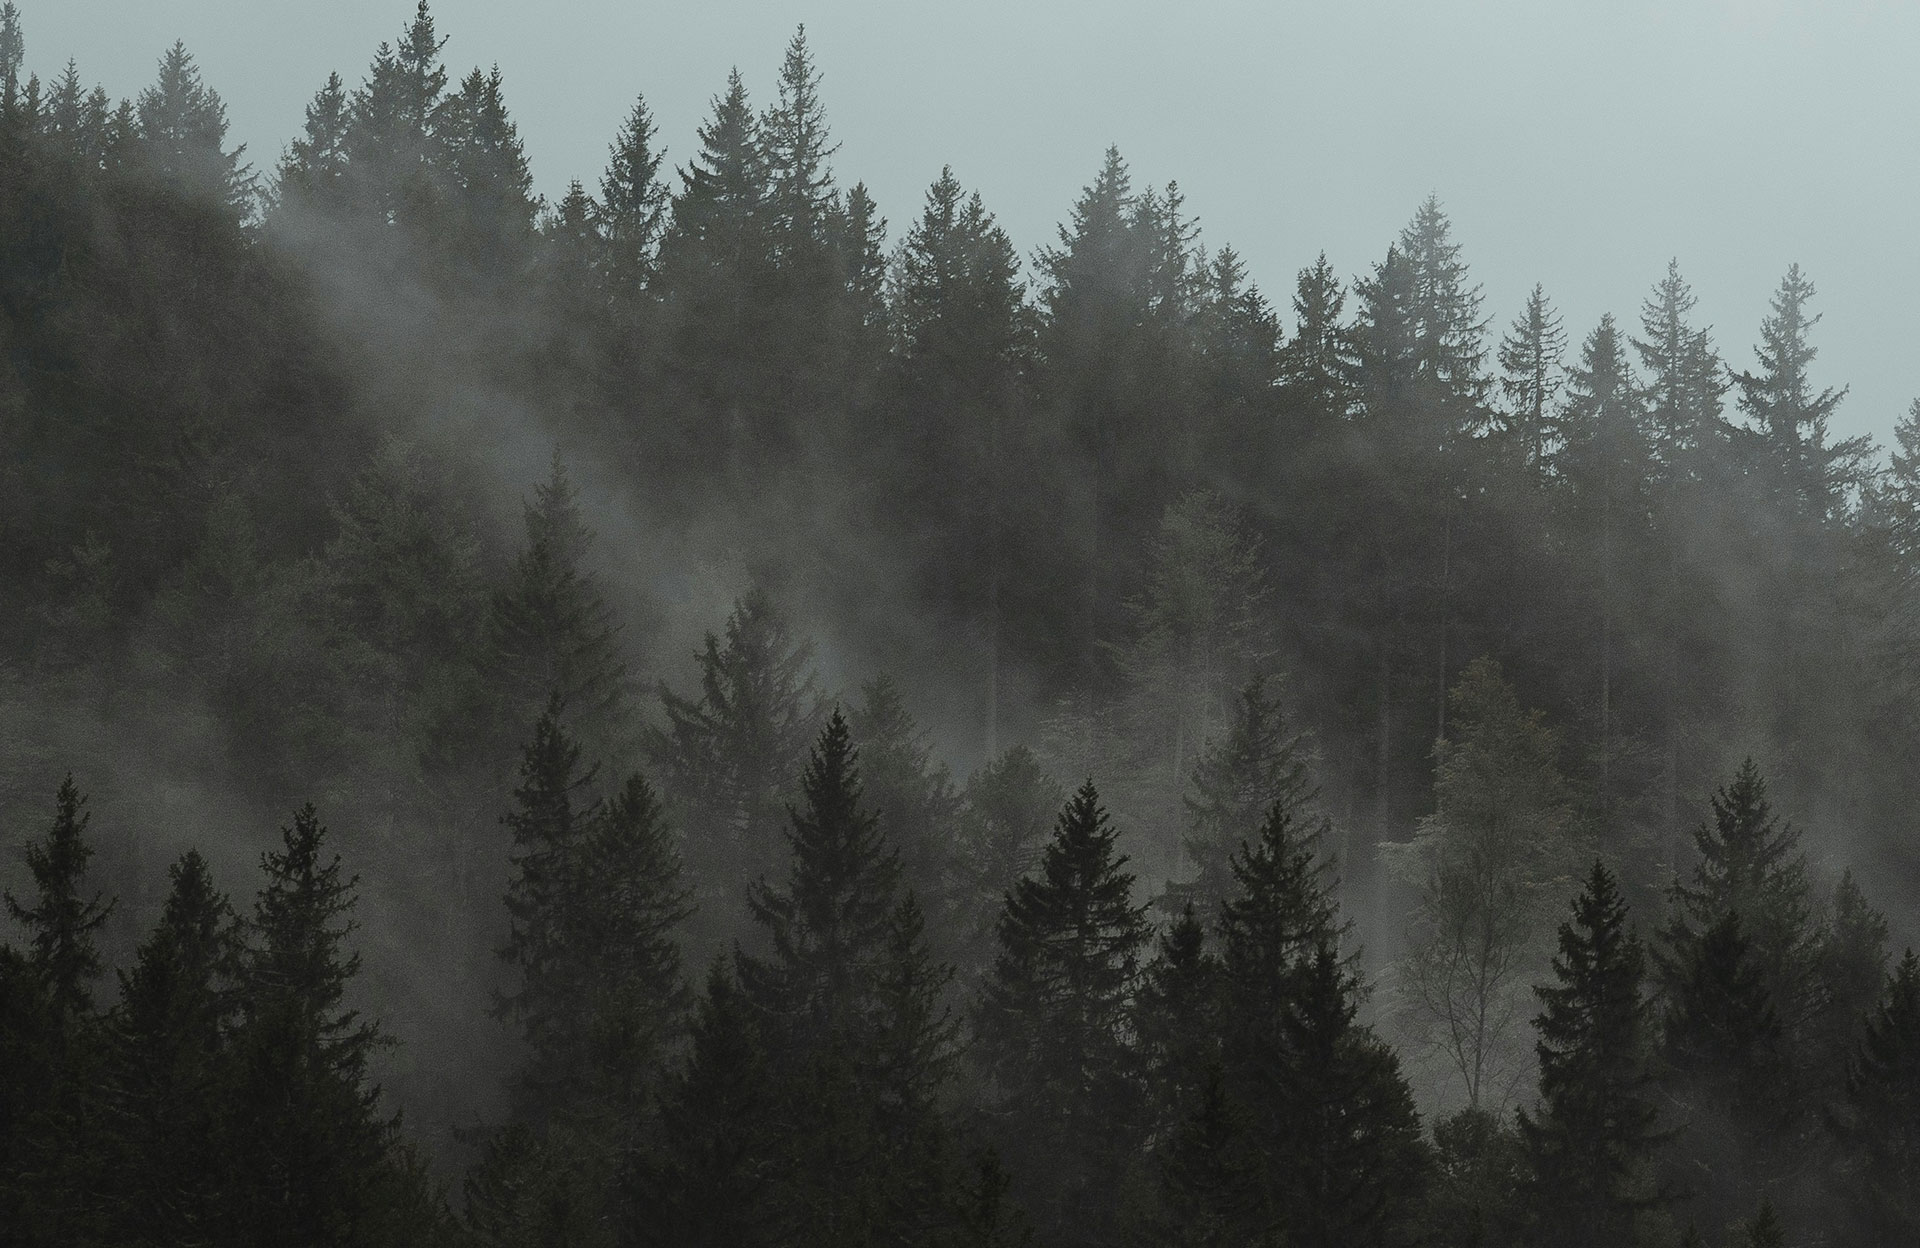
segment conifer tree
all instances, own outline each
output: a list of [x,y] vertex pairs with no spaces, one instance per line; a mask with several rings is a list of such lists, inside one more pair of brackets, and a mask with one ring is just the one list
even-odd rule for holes
[[1220,1068],[1219,959],[1205,947],[1205,932],[1190,902],[1171,926],[1162,931],[1156,943],[1155,955],[1145,966],[1135,1004],[1135,1022],[1149,1094],[1149,1115],[1154,1138],[1162,1138],[1202,1109],[1202,1093],[1210,1073]]
[[1567,342],[1562,322],[1539,284],[1535,285],[1523,310],[1499,345],[1498,361],[1502,371],[1501,388],[1507,404],[1505,433],[1515,444],[1517,462],[1533,474],[1544,473],[1547,463],[1557,396],[1564,382],[1561,359]]
[[1350,386],[1350,332],[1343,319],[1345,296],[1343,287],[1323,252],[1312,265],[1299,271],[1293,302],[1295,333],[1280,351],[1284,391],[1293,410],[1317,427],[1347,414],[1353,401]]
[[504,100],[502,75],[497,65],[485,73],[476,67],[461,81],[457,91],[444,101],[435,124],[435,134],[443,149],[447,174],[456,200],[451,239],[443,239],[467,273],[487,281],[517,276],[527,252],[535,217],[531,175],[517,129],[508,114]]
[[1178,1123],[1164,1150],[1160,1168],[1156,1208],[1148,1217],[1142,1240],[1175,1248],[1277,1248],[1286,1241],[1263,1202],[1246,1126],[1229,1095],[1218,1065],[1203,1070],[1196,1104],[1189,1115]]
[[1698,937],[1668,990],[1663,1042],[1669,1096],[1680,1103],[1679,1114],[1688,1125],[1675,1152],[1684,1156],[1692,1207],[1705,1225],[1724,1225],[1753,1203],[1789,1162],[1780,1149],[1797,1110],[1798,1090],[1790,1082],[1782,1029],[1757,948],[1747,937],[1739,911],[1729,911]]
[[1721,414],[1723,396],[1729,383],[1708,329],[1694,327],[1688,319],[1698,300],[1681,275],[1676,258],[1641,308],[1641,337],[1631,340],[1644,374],[1643,389],[1656,455],[1671,479],[1697,482],[1707,480],[1727,438]]
[[656,127],[644,97],[638,97],[609,149],[609,165],[600,182],[599,223],[606,239],[608,292],[618,308],[636,308],[651,278],[664,222],[668,195],[660,170],[666,149],[655,147]]
[[901,1234],[938,1213],[939,1123],[935,1101],[952,1059],[952,1030],[937,1000],[951,974],[929,958],[918,903],[898,895],[899,864],[862,801],[857,759],[845,718],[835,710],[810,757],[788,839],[793,867],[784,890],[760,883],[748,901],[772,948],[766,956],[735,953],[744,997],[758,1013],[774,1076],[779,1200],[804,1242],[826,1245]]
[[339,73],[330,73],[327,81],[306,107],[303,135],[290,143],[280,165],[274,196],[276,207],[329,212],[340,211],[347,172],[347,143],[352,107]]
[[1267,1180],[1289,1244],[1313,1248],[1337,1248],[1344,1245],[1390,1245],[1411,1243],[1427,1162],[1412,1096],[1392,1049],[1356,1019],[1361,988],[1330,945],[1322,942],[1299,966],[1294,997],[1281,1025],[1280,1044],[1286,1060],[1274,1077],[1282,1094],[1278,1103],[1265,1108],[1259,1127],[1270,1133]]
[[1638,939],[1627,927],[1627,907],[1612,874],[1597,860],[1567,922],[1560,924],[1553,985],[1535,988],[1543,1009],[1537,1019],[1540,1103],[1536,1113],[1521,1112],[1520,1123],[1533,1167],[1533,1209],[1536,1233],[1555,1245],[1609,1248],[1648,1242],[1643,1215],[1658,1203],[1651,1154],[1661,1140],[1648,1065],[1651,1048],[1651,1011],[1641,992],[1646,960]]
[[1110,1225],[1129,1139],[1139,1108],[1137,1056],[1129,1031],[1129,1002],[1138,978],[1140,952],[1150,937],[1143,908],[1132,902],[1133,879],[1097,792],[1090,780],[1065,804],[1036,873],[1021,880],[1005,900],[999,924],[999,952],[977,1012],[978,1049],[994,1082],[1016,1182],[1023,1182],[1042,1231],[1063,1242],[1099,1242]]
[[427,0],[418,0],[415,15],[396,45],[381,44],[365,84],[354,96],[346,149],[356,199],[370,219],[379,225],[418,228],[430,225],[437,214],[443,154],[437,133],[446,101],[447,74],[439,55],[446,41],[437,34]]
[[83,882],[94,850],[85,837],[91,813],[70,774],[57,791],[54,817],[44,837],[28,845],[25,857],[36,890],[29,906],[10,893],[5,896],[7,913],[31,933],[26,966],[45,994],[47,1004],[63,1028],[83,1024],[93,1011],[91,984],[104,968],[96,941],[115,905],[97,893],[90,898],[83,897]]
[[1909,948],[1886,981],[1881,1000],[1868,1019],[1857,1050],[1847,1067],[1844,1095],[1829,1117],[1829,1126],[1844,1149],[1838,1183],[1849,1221],[1859,1229],[1863,1242],[1902,1243],[1920,1232],[1920,961]]
[[856,755],[846,718],[835,708],[810,755],[801,783],[801,806],[792,812],[792,828],[787,837],[793,865],[784,889],[761,882],[750,890],[749,907],[771,942],[771,957],[740,955],[739,975],[748,998],[775,1019],[777,1046],[787,1060],[805,1060],[852,1033],[870,1004],[871,979],[883,960],[899,877],[899,861],[864,802]]
[[1067,796],[1045,772],[1031,749],[1014,745],[970,776],[964,790],[955,860],[954,904],[965,928],[959,965],[968,976],[985,975],[991,968],[1000,903],[1037,863],[1053,820]]
[[202,82],[197,65],[182,43],[177,42],[161,57],[157,82],[140,94],[136,110],[147,160],[157,175],[188,195],[207,195],[243,216],[250,210],[254,177],[240,162],[244,147],[228,152],[222,149],[228,126],[225,106],[218,94]]
[[379,1225],[401,1177],[393,1153],[393,1122],[379,1113],[379,1088],[370,1082],[369,1061],[382,1038],[377,1027],[345,1003],[348,988],[360,965],[359,954],[348,949],[358,878],[343,876],[340,858],[327,856],[326,832],[309,804],[282,831],[282,847],[261,856],[265,881],[247,928],[249,941],[240,966],[237,1022],[233,1035],[235,1071],[228,1136],[233,1170],[224,1194],[230,1203],[228,1242],[348,1243]]
[[1297,823],[1296,835],[1307,840],[1309,853],[1315,852],[1328,824],[1324,818],[1310,819],[1305,810],[1318,793],[1308,771],[1305,735],[1292,729],[1268,677],[1257,675],[1238,694],[1226,732],[1210,742],[1197,761],[1183,802],[1188,830],[1182,842],[1188,858],[1198,869],[1186,895],[1209,916],[1228,897],[1235,880],[1234,859],[1277,804]]
[[1798,830],[1776,823],[1764,778],[1750,758],[1711,799],[1712,821],[1698,824],[1692,838],[1700,858],[1687,881],[1676,881],[1669,892],[1673,908],[1656,953],[1663,985],[1671,994],[1695,948],[1713,926],[1737,913],[1767,994],[1782,1026],[1790,1032],[1806,1020],[1813,1006],[1811,900]]
[[18,88],[19,74],[23,64],[25,47],[19,12],[15,4],[9,1],[0,8],[0,90],[10,105]]
[[605,600],[598,575],[583,566],[595,534],[581,520],[576,492],[556,452],[548,479],[536,487],[533,501],[524,506],[526,541],[505,587],[496,594],[490,615],[491,644],[504,686],[509,727],[530,724],[551,696],[557,694],[564,712],[598,757],[620,759],[631,747],[631,687],[620,649],[618,624]]
[[776,103],[768,109],[759,126],[769,175],[768,209],[776,256],[783,267],[792,268],[817,262],[826,242],[835,196],[829,163],[838,147],[830,139],[819,91],[820,78],[802,24],[788,43],[779,77]]
[[1818,936],[1814,956],[1815,1010],[1806,1057],[1819,1098],[1824,1104],[1837,1100],[1864,1024],[1880,1000],[1888,972],[1889,930],[1887,918],[1867,900],[1849,869],[1836,885]]
[[1277,1060],[1273,1047],[1281,1019],[1292,998],[1294,976],[1302,960],[1323,945],[1336,945],[1347,933],[1323,862],[1319,859],[1317,830],[1281,801],[1272,803],[1252,840],[1243,841],[1230,860],[1233,888],[1221,903],[1219,921],[1225,988],[1231,1002],[1233,1036],[1229,1039],[1249,1068]]
[[1761,371],[1733,373],[1739,405],[1767,450],[1768,466],[1794,515],[1817,526],[1833,519],[1847,487],[1857,484],[1869,441],[1861,436],[1828,444],[1829,418],[1846,394],[1845,388],[1814,391],[1807,371],[1818,353],[1807,339],[1821,318],[1807,309],[1815,289],[1796,264],[1792,265],[1772,298],[1770,315],[1764,320],[1756,353]]
[[623,1241],[644,1248],[770,1248],[792,1242],[777,1199],[778,1173],[771,1160],[776,1141],[774,1081],[755,1021],[756,1015],[721,961],[715,961],[701,999],[686,1064],[663,1093],[658,1142],[637,1155],[632,1178],[632,1194],[622,1220]]
[[784,819],[783,804],[804,764],[820,711],[811,667],[812,645],[794,637],[788,620],[765,589],[755,588],[736,602],[726,621],[723,638],[709,633],[698,657],[701,675],[698,697],[684,697],[661,685],[660,693],[668,726],[647,731],[645,750],[677,812],[694,889],[709,912],[719,908],[718,899],[732,894],[747,865],[778,861]]
[[233,982],[239,950],[235,919],[225,897],[216,891],[206,863],[197,851],[189,851],[168,869],[172,885],[158,924],[136,953],[132,971],[119,973],[120,1004],[109,1022],[108,1093],[111,1109],[108,1132],[115,1179],[110,1190],[111,1222],[124,1242],[187,1243],[200,1238],[223,1220],[223,1177],[231,1161],[221,1150],[226,1105],[227,1049],[234,1006]]
[[[1409,269],[1409,298],[1406,309],[1410,317],[1416,371],[1453,405],[1472,405],[1482,400],[1491,382],[1484,370],[1486,321],[1481,315],[1483,300],[1480,286],[1471,285],[1459,244],[1452,239],[1452,224],[1436,198],[1430,197],[1422,203],[1399,237],[1399,251]],[[1471,420],[1468,412],[1456,412],[1453,421]]]
[[0,949],[0,991],[6,995],[0,1041],[10,1062],[3,1099],[12,1116],[0,1126],[0,1151],[11,1167],[0,1175],[0,1208],[26,1244],[59,1244],[103,1234],[97,1190],[103,1170],[100,1029],[90,986],[103,969],[96,939],[115,905],[82,891],[93,848],[88,842],[86,800],[68,776],[57,792],[54,817],[44,836],[27,843],[25,860],[34,885],[33,905],[25,905],[11,893],[5,894],[6,911],[30,935],[25,957]]
[[891,847],[900,857],[904,884],[934,908],[943,945],[948,943],[945,923],[960,800],[945,766],[934,763],[925,734],[907,710],[899,687],[884,674],[862,685],[862,699],[849,716],[849,724],[860,749],[865,794]]

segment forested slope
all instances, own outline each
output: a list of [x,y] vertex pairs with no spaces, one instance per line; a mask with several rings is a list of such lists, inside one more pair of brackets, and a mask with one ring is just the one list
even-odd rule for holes
[[1750,327],[1703,327],[1677,261],[1632,310],[1567,328],[1544,292],[1495,315],[1434,200],[1357,276],[1315,261],[1270,299],[1171,185],[1143,187],[1109,150],[1049,244],[1027,258],[952,170],[894,220],[836,165],[820,73],[802,31],[761,99],[736,72],[671,164],[643,99],[613,125],[605,174],[539,200],[497,70],[456,75],[424,1],[357,82],[329,79],[278,161],[228,148],[224,105],[177,44],[136,101],[30,72],[19,13],[0,18],[0,821],[12,925],[0,969],[0,1238],[25,1243],[761,1243],[1574,1244],[1895,1242],[1915,1231],[1920,968],[1891,954],[1913,935],[1920,681],[1920,403],[1887,451],[1828,428],[1845,388],[1819,371],[1816,289],[1794,266]]

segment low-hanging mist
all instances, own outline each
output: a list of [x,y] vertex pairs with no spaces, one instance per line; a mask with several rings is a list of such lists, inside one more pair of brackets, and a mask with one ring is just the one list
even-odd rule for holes
[[1110,150],[1049,245],[1027,260],[951,170],[896,222],[838,170],[814,55],[798,32],[765,103],[734,74],[673,169],[642,100],[617,124],[602,178],[538,201],[497,72],[450,73],[425,0],[356,86],[335,75],[271,170],[226,147],[225,107],[178,44],[137,101],[26,73],[21,15],[0,7],[0,829],[11,941],[0,953],[0,1218],[28,1243],[985,1244],[1886,1244],[1915,1230],[1920,964],[1891,957],[1915,933],[1912,813],[1920,796],[1920,403],[1890,451],[1827,430],[1845,388],[1819,374],[1813,280],[1790,265],[1742,351],[1717,344],[1676,261],[1639,307],[1569,334],[1544,290],[1496,319],[1432,199],[1361,275],[1310,265],[1278,310],[1224,243],[1203,243],[1178,186],[1140,187]]

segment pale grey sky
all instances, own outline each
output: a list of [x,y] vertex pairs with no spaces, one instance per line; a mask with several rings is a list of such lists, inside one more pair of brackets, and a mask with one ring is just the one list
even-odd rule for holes
[[[608,141],[637,91],[645,92],[675,164],[691,153],[694,129],[734,63],[763,103],[794,24],[804,21],[823,72],[841,182],[866,181],[899,237],[943,162],[981,192],[1025,253],[1046,242],[1110,142],[1120,145],[1140,181],[1179,180],[1212,246],[1232,242],[1270,296],[1284,308],[1296,270],[1321,250],[1349,277],[1376,260],[1426,193],[1442,198],[1501,329],[1538,279],[1563,311],[1575,343],[1606,310],[1630,323],[1669,256],[1677,256],[1730,363],[1747,367],[1768,295],[1789,263],[1799,261],[1819,287],[1818,381],[1853,386],[1836,425],[1881,438],[1920,389],[1920,248],[1915,209],[1920,202],[1920,5],[1910,0],[1354,0],[1124,4],[1029,0],[638,3],[634,0],[441,0],[435,7],[451,71],[498,62],[542,192],[598,178]],[[332,69],[357,86],[378,42],[398,35],[413,0],[167,0],[22,0],[30,67],[49,77],[69,58],[117,97],[136,93],[175,37],[192,49],[257,165],[270,165],[300,125],[304,104]]]

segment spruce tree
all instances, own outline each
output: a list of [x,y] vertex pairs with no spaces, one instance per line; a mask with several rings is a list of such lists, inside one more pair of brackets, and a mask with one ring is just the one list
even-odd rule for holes
[[349,97],[338,73],[330,73],[327,81],[306,107],[303,135],[290,143],[279,167],[274,195],[276,209],[332,213],[341,210],[347,167],[347,137],[351,118]]
[[662,684],[660,693],[667,724],[647,731],[644,748],[682,827],[690,882],[708,918],[731,907],[741,880],[754,865],[778,860],[784,823],[783,804],[804,764],[820,713],[809,642],[795,638],[787,618],[765,589],[755,588],[736,602],[727,619],[723,637],[709,633],[699,654],[700,690],[697,697],[683,697]]
[[445,168],[455,200],[448,235],[437,240],[437,245],[450,250],[463,275],[489,284],[518,277],[526,258],[536,213],[530,171],[517,130],[506,109],[501,72],[497,66],[485,73],[476,67],[461,81],[456,92],[443,102],[434,131],[444,152]]
[[247,925],[248,944],[241,960],[233,1044],[235,1072],[227,1134],[232,1168],[225,1190],[230,1210],[223,1242],[311,1244],[350,1242],[379,1226],[402,1178],[393,1153],[393,1122],[379,1111],[379,1088],[370,1082],[369,1062],[383,1039],[377,1026],[345,1003],[361,957],[349,949],[358,878],[343,875],[340,859],[327,853],[327,834],[309,804],[281,832],[281,848],[262,854],[265,881]]
[[1191,885],[1183,892],[1210,918],[1231,892],[1235,881],[1234,858],[1242,852],[1276,805],[1284,808],[1310,853],[1316,851],[1328,825],[1324,818],[1310,816],[1306,809],[1318,793],[1307,768],[1307,744],[1304,734],[1292,729],[1269,679],[1258,675],[1238,693],[1226,732],[1210,742],[1195,764],[1184,803],[1188,830],[1182,842],[1188,858],[1198,869]]
[[1678,1103],[1677,1115],[1688,1124],[1675,1150],[1686,1179],[1690,1209],[1704,1225],[1725,1225],[1756,1200],[1793,1163],[1783,1148],[1798,1110],[1799,1092],[1791,1081],[1781,1026],[1758,947],[1747,938],[1739,911],[1730,911],[1695,940],[1668,989],[1663,1038],[1667,1095]]
[[1290,409],[1316,429],[1348,414],[1352,401],[1349,372],[1350,332],[1344,320],[1345,291],[1323,251],[1314,264],[1299,271],[1292,303],[1295,317],[1295,333],[1281,350],[1281,368],[1284,392]]
[[777,1198],[778,1171],[772,1159],[778,1146],[775,1087],[764,1044],[756,1025],[757,1010],[745,1000],[721,961],[711,968],[694,1025],[686,1064],[663,1093],[657,1140],[636,1155],[630,1183],[631,1195],[622,1217],[622,1242],[645,1248],[772,1248],[793,1242]]
[[1668,924],[1662,930],[1657,956],[1663,985],[1671,995],[1707,931],[1737,912],[1759,974],[1781,1025],[1791,1033],[1808,1018],[1814,1003],[1812,977],[1815,935],[1811,923],[1811,897],[1798,830],[1776,822],[1764,777],[1750,758],[1711,799],[1712,821],[1698,824],[1692,838],[1700,858],[1686,882],[1676,880],[1669,892],[1672,908]]
[[1529,472],[1539,474],[1546,470],[1557,395],[1564,384],[1562,367],[1566,338],[1559,314],[1552,307],[1541,286],[1536,283],[1523,310],[1499,345],[1498,361],[1502,371],[1501,387],[1506,403],[1506,423],[1503,431],[1513,444],[1512,452],[1517,463]]
[[161,179],[188,195],[207,196],[242,216],[251,209],[254,182],[250,170],[239,162],[245,147],[228,152],[223,149],[228,124],[225,107],[218,94],[202,82],[197,65],[182,43],[177,42],[161,57],[157,82],[142,92],[136,103],[140,134],[147,162]]
[[1067,795],[1045,772],[1036,756],[1025,746],[1012,746],[980,768],[966,781],[954,865],[954,906],[962,923],[960,965],[968,979],[989,974],[993,960],[999,906],[1016,885],[1037,863],[1055,817]]
[[496,593],[489,618],[492,650],[503,690],[509,729],[523,735],[551,696],[558,695],[563,712],[598,758],[621,759],[632,749],[632,688],[621,652],[618,623],[606,601],[598,575],[583,565],[595,536],[580,518],[577,494],[556,452],[548,479],[536,487],[533,501],[525,505],[526,543],[505,586]]
[[95,939],[115,906],[97,893],[90,898],[83,896],[84,881],[94,850],[85,837],[91,816],[86,799],[68,774],[56,794],[54,817],[44,836],[28,845],[25,857],[36,890],[30,904],[24,904],[10,892],[5,895],[7,913],[30,932],[27,967],[45,995],[48,1007],[64,1029],[84,1024],[94,1010],[91,985],[104,968]]
[[900,858],[903,882],[931,907],[941,944],[952,945],[947,926],[949,907],[947,903],[960,801],[946,767],[933,762],[925,731],[915,723],[895,682],[884,674],[862,685],[862,700],[850,713],[849,726],[860,747],[865,794],[886,838]]
[[1036,873],[1021,880],[1005,900],[998,928],[999,954],[977,1010],[978,1050],[994,1086],[1007,1157],[1044,1234],[1064,1243],[1100,1242],[1109,1229],[1141,1103],[1128,1006],[1140,972],[1140,953],[1150,937],[1142,906],[1132,903],[1133,879],[1096,789],[1089,780],[1065,804]]
[[229,1030],[235,1008],[234,984],[239,948],[236,921],[226,898],[215,889],[206,861],[191,850],[169,868],[171,887],[158,924],[136,953],[133,969],[119,974],[120,1002],[109,1022],[107,1077],[111,1114],[107,1134],[115,1179],[110,1192],[111,1222],[122,1242],[195,1243],[223,1221],[224,1178],[232,1161],[222,1150],[227,1095]]
[[438,132],[446,101],[447,74],[439,55],[446,39],[438,36],[427,0],[418,0],[415,16],[396,45],[381,44],[365,84],[354,96],[347,140],[348,165],[355,201],[367,219],[379,227],[430,228],[438,216],[444,155]]
[[1190,903],[1172,925],[1160,933],[1153,956],[1144,969],[1135,1004],[1135,1023],[1149,1095],[1149,1118],[1154,1139],[1162,1139],[1201,1108],[1202,1093],[1211,1072],[1217,1072],[1221,1062],[1219,998],[1221,971],[1219,959],[1205,947],[1205,931]]
[[1666,273],[1642,306],[1640,320],[1642,336],[1631,340],[1645,378],[1642,384],[1655,451],[1669,479],[1696,482],[1709,481],[1723,451],[1727,433],[1722,417],[1722,399],[1729,383],[1708,329],[1696,327],[1688,320],[1698,300],[1680,273],[1677,260],[1671,260]]
[[1356,1020],[1361,989],[1332,946],[1323,942],[1298,965],[1294,998],[1282,1021],[1279,1039],[1285,1061],[1273,1077],[1281,1094],[1278,1104],[1263,1106],[1255,1121],[1266,1145],[1266,1180],[1288,1244],[1309,1248],[1412,1243],[1427,1161],[1412,1095],[1392,1048]]
[[950,973],[930,960],[918,905],[898,892],[899,864],[862,800],[857,758],[846,721],[836,709],[810,756],[788,839],[793,865],[785,888],[756,885],[748,902],[771,947],[765,955],[735,953],[744,998],[757,1010],[775,1080],[779,1201],[804,1242],[826,1245],[899,1235],[937,1215],[940,1202],[938,1094],[952,1059],[952,1031],[937,1001]]
[[1572,921],[1560,924],[1553,985],[1535,988],[1543,1009],[1537,1017],[1540,1104],[1534,1113],[1521,1112],[1520,1123],[1533,1169],[1532,1204],[1536,1233],[1555,1245],[1617,1248],[1649,1241],[1643,1216],[1660,1201],[1653,1174],[1653,1150],[1661,1140],[1648,1065],[1651,1049],[1651,1010],[1641,991],[1646,959],[1638,939],[1627,927],[1627,906],[1612,874],[1597,860],[1572,908]]
[[607,292],[616,307],[631,312],[638,305],[651,278],[664,222],[668,195],[660,171],[665,149],[655,147],[656,127],[644,97],[638,97],[609,149],[609,164],[600,182],[599,223],[605,235],[607,254]]
[[1829,1125],[1842,1150],[1836,1184],[1850,1223],[1858,1229],[1862,1242],[1903,1243],[1920,1233],[1920,962],[1910,948],[1887,979],[1881,1000],[1867,1020],[1857,1051],[1847,1066],[1844,1095],[1829,1116]]

